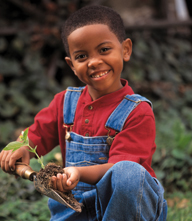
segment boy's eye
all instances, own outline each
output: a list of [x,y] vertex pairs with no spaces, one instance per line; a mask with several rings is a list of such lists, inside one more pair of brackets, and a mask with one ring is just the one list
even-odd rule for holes
[[76,55],[75,58],[77,60],[85,59],[86,57],[86,55],[84,54],[78,54],[80,55]]
[[102,47],[101,52],[106,52],[110,50],[110,48],[109,48],[105,47],[107,48],[103,48]]

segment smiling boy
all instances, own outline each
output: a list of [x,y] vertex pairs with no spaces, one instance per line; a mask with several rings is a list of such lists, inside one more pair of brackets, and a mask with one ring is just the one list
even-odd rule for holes
[[121,74],[123,67],[123,61],[129,61],[132,50],[132,44],[130,39],[126,39],[121,43],[113,32],[110,31],[108,26],[104,24],[93,24],[91,25],[83,26],[73,31],[68,37],[68,41],[70,57],[66,57],[66,61],[80,80],[86,84],[87,84],[89,92],[93,100],[97,99],[104,95],[111,93],[120,89],[123,87],[120,80]]
[[[155,141],[155,122],[151,102],[142,96],[134,94],[127,81],[120,78],[124,63],[129,61],[132,51],[132,44],[130,39],[126,39],[122,20],[116,12],[109,8],[102,6],[87,6],[71,15],[62,28],[62,37],[68,57],[64,58],[75,74],[87,86],[79,88],[70,88],[56,95],[49,106],[38,113],[33,124],[29,129],[29,139],[32,146],[38,146],[37,150],[39,155],[44,155],[50,151],[59,144],[62,152],[65,174],[59,174],[52,179],[54,189],[65,191],[71,190],[78,201],[84,204],[83,211],[79,214],[72,210],[49,198],[49,206],[51,213],[51,220],[77,220],[81,221],[90,220],[116,221],[131,220],[160,220],[166,220],[167,205],[163,197],[163,188],[157,179],[151,166],[152,156],[156,148]],[[15,162],[19,159],[26,163],[34,156],[26,150],[25,146],[13,153],[9,151],[2,151],[0,155],[0,164],[5,173],[15,169]]]

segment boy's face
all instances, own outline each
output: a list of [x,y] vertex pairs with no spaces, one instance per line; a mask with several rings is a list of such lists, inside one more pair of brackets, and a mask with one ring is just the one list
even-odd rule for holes
[[123,61],[128,61],[130,58],[132,50],[132,44],[130,39],[126,39],[123,43],[120,43],[118,39],[114,33],[110,31],[108,26],[103,24],[95,24],[91,25],[88,25],[77,29],[71,33],[68,37],[68,41],[70,56],[65,58],[67,62],[79,79],[83,82],[88,85],[88,89],[91,96],[93,100],[94,100],[104,95],[118,90],[122,87],[120,79],[121,74],[123,67]]

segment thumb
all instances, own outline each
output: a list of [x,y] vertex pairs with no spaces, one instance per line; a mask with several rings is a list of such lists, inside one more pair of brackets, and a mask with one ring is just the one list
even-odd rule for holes
[[70,186],[79,182],[79,177],[78,173],[70,173],[70,175],[69,175],[66,183],[69,187]]
[[22,157],[22,162],[28,165],[29,165],[30,161],[30,155],[31,154],[27,153]]
[[11,167],[14,172],[15,169],[15,165],[16,161],[20,161],[24,163],[29,165],[30,160],[30,156],[28,150],[20,148],[21,149],[16,150],[12,155],[9,162],[10,169]]
[[66,186],[71,186],[72,184],[72,182],[69,178],[66,183],[68,185]]

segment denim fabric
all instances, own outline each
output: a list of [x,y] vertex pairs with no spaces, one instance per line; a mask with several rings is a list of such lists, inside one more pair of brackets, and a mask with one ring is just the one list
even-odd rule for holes
[[80,195],[75,195],[76,199],[84,204],[82,213],[77,213],[70,209],[51,199],[49,199],[49,206],[52,216],[51,221],[59,221],[63,220],[70,221],[70,220],[77,221],[144,221],[165,221],[167,214],[167,206],[166,202],[163,198],[163,188],[157,179],[153,178],[142,166],[136,163],[128,161],[122,161],[117,163],[111,168],[107,172],[97,184],[95,189],[88,191],[86,191]]
[[[103,137],[84,137],[72,132],[70,134],[71,138],[70,142],[66,140],[66,167],[71,166],[91,166],[91,165],[107,163],[108,159],[109,148],[110,148],[106,143],[107,136]],[[95,185],[86,184],[88,183],[79,182],[72,192],[74,194],[81,194],[86,191],[93,189],[95,189]]]
[[[127,161],[121,161],[110,168],[100,181],[95,185],[91,185],[79,182],[75,189],[72,191],[76,199],[84,204],[82,212],[78,213],[51,199],[50,198],[48,203],[51,213],[51,220],[58,221],[64,220],[83,221],[87,220],[92,221],[100,220],[107,221],[139,220],[140,221],[161,221],[166,220],[166,201],[163,200],[163,189],[159,181],[151,177],[151,175],[140,165],[136,163]],[[70,131],[70,141],[66,140],[66,166],[86,166],[107,163],[110,146],[106,142],[107,136],[95,137],[85,137]],[[130,113],[141,101],[151,102],[139,95],[133,96],[127,95],[125,99],[121,102],[115,111],[111,115],[108,120],[106,125],[116,130],[121,130],[125,121]],[[64,111],[64,124],[72,124],[74,119],[77,104],[82,88],[78,89],[69,88],[71,89],[65,94]],[[116,116],[118,113],[118,119]]]
[[104,176],[98,183],[96,186],[97,193],[96,196],[96,208],[97,220],[108,221],[161,221],[166,220],[166,216],[167,210],[166,202],[163,198],[163,188],[157,179],[155,179],[147,172],[145,168],[138,164],[134,162],[126,161],[122,161],[117,163],[111,168],[107,172]]
[[[65,124],[69,124],[69,125],[73,123],[74,118],[76,109],[77,103],[82,91],[84,88],[85,87],[80,87],[76,88],[72,87],[68,87],[67,90],[67,95],[65,97],[65,101],[63,110],[64,119]],[[69,114],[64,114],[64,113],[71,113]],[[71,105],[66,105],[66,104],[70,104]]]
[[110,128],[112,128],[117,131],[121,131],[123,128],[125,122],[130,113],[135,109],[140,102],[144,101],[148,102],[151,106],[152,108],[152,103],[147,99],[146,98],[141,96],[137,94],[133,94],[135,95],[126,95],[125,97],[115,110],[112,113],[108,119],[106,123],[106,126]]

